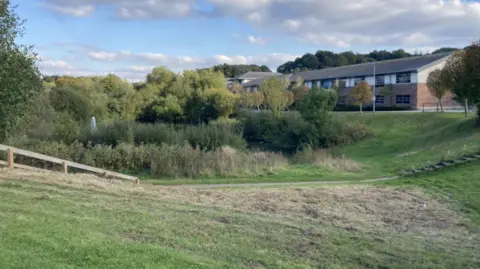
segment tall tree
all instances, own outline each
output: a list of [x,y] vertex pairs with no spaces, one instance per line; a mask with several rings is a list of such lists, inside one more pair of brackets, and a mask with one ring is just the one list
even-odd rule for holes
[[[436,97],[440,106],[441,112],[443,112],[443,108],[442,99],[446,94],[449,90],[449,89],[446,84],[446,79],[444,78],[444,74],[441,69],[436,69],[430,73],[427,79],[427,85],[430,92],[434,97]],[[437,105],[437,109],[438,111],[438,107]]]
[[26,32],[23,26],[25,21],[20,19],[9,0],[2,0],[0,3],[0,114],[2,118],[0,121],[0,141],[5,139],[13,134],[24,118],[31,101],[43,88],[39,72],[36,66],[36,54],[32,52],[33,47],[24,45],[17,44],[16,41]]
[[468,77],[470,72],[466,68],[465,57],[466,59],[466,51],[458,51],[453,54],[447,61],[443,69],[444,76],[446,85],[455,94],[457,101],[461,102],[464,106],[465,112],[465,117],[468,117],[468,111],[469,105],[475,97],[475,89],[472,85],[468,85],[469,79]]
[[365,81],[363,81],[359,83],[351,90],[350,96],[352,103],[356,105],[359,105],[360,109],[360,113],[363,113],[363,105],[371,102],[373,97],[373,92],[372,94],[371,86]]
[[286,88],[285,81],[277,77],[273,77],[265,80],[261,83],[260,87],[260,91],[264,94],[265,101],[264,102],[270,109],[275,117],[278,118],[280,117],[280,112],[285,108],[288,103],[287,98],[289,97],[284,94]]

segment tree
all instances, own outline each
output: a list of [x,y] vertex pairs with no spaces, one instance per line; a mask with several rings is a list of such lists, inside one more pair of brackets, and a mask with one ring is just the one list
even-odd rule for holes
[[260,91],[264,94],[265,100],[264,99],[265,104],[269,107],[273,114],[276,118],[280,118],[280,113],[286,106],[288,102],[285,100],[288,98],[284,93],[286,88],[285,81],[277,77],[272,77],[274,78],[269,78],[263,81],[260,86]]
[[234,93],[240,93],[244,91],[244,89],[243,87],[240,83],[236,82],[234,83],[233,83],[230,89],[231,92]]
[[143,110],[141,114],[138,118],[139,121],[144,122],[148,122],[152,123],[161,121],[162,122],[172,123],[176,121],[183,115],[183,111],[178,98],[173,95],[169,95],[165,97],[160,97],[149,105]]
[[217,112],[219,117],[228,118],[230,114],[234,111],[237,100],[237,96],[228,90],[224,88],[218,89],[208,89],[204,94],[208,103],[209,101],[213,106]]
[[468,117],[468,109],[469,105],[479,101],[480,99],[480,92],[479,77],[480,68],[479,64],[474,61],[480,60],[480,46],[478,42],[476,43],[462,51],[455,52],[447,61],[442,71],[444,74],[445,84],[456,96],[456,100],[464,104],[465,113],[465,117]]
[[0,114],[2,118],[0,121],[0,141],[1,141],[15,134],[28,113],[28,108],[35,96],[43,90],[43,87],[39,72],[36,66],[36,54],[32,52],[32,46],[19,45],[15,42],[24,35],[25,30],[23,26],[25,21],[19,18],[9,0],[2,0],[0,3]]
[[304,99],[305,95],[308,93],[309,89],[307,86],[303,85],[297,85],[299,86],[295,86],[292,90],[293,96],[294,94],[294,103],[297,108],[298,108]]
[[300,109],[300,113],[305,120],[315,125],[317,128],[322,126],[326,121],[326,117],[328,116],[328,112],[332,111],[335,106],[337,102],[337,95],[334,89],[325,89],[314,87],[309,91],[301,104]]
[[258,91],[257,92],[251,93],[252,103],[253,106],[259,110],[260,110],[260,106],[264,103],[265,97],[263,93]]
[[359,83],[351,90],[350,96],[352,103],[360,106],[360,113],[363,113],[363,104],[366,104],[371,102],[373,98],[373,94],[370,86],[367,81],[363,81]]
[[445,78],[443,78],[444,74],[441,69],[436,69],[430,73],[427,79],[427,85],[430,92],[433,96],[437,98],[441,109],[441,112],[443,112],[443,108],[442,99],[449,90],[447,86],[445,84]]
[[156,84],[162,92],[165,89],[170,87],[174,81],[176,76],[172,71],[165,67],[157,67],[152,70],[152,72],[148,74],[146,80],[148,84]]

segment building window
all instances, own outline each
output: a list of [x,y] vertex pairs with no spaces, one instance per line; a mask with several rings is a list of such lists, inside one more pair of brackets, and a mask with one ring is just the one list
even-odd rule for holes
[[337,104],[346,104],[346,96],[340,96],[338,99]]
[[409,73],[400,73],[396,75],[396,83],[410,83],[411,81],[411,74]]
[[329,80],[324,80],[322,81],[323,87],[324,89],[328,89],[331,88],[331,81]]
[[396,95],[396,104],[410,104],[411,102],[411,96],[409,95]]
[[355,78],[354,79],[354,84],[355,86],[359,83],[365,80],[365,77],[357,77]]
[[385,102],[385,97],[383,96],[377,95],[375,98],[375,103],[378,104],[384,104]]
[[258,91],[258,87],[254,86],[252,89],[252,92],[257,92]]
[[375,84],[376,86],[380,86],[380,87],[385,85],[385,76],[376,76],[375,79]]

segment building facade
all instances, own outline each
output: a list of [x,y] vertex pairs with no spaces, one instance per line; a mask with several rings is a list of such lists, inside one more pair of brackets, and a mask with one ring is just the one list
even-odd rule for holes
[[[291,82],[295,82],[299,76],[304,80],[304,85],[310,88],[316,87],[323,88],[331,88],[341,85],[338,101],[339,104],[348,104],[349,100],[348,96],[352,88],[360,82],[365,80],[370,85],[375,92],[375,96],[374,101],[377,106],[407,106],[413,109],[436,108],[438,102],[436,98],[430,94],[429,90],[426,83],[429,74],[436,69],[442,69],[451,53],[443,53],[441,54],[436,54],[361,64],[301,72],[288,76]],[[449,94],[442,99],[443,107],[456,107],[460,105],[453,99],[453,95]],[[245,89],[252,91],[257,90],[263,79],[250,81],[244,85]]]

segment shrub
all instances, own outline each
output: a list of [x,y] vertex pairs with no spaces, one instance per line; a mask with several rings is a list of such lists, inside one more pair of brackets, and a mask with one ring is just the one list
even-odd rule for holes
[[137,145],[144,144],[155,144],[159,145],[163,143],[170,145],[178,144],[182,144],[187,140],[191,146],[198,146],[202,149],[212,150],[227,145],[239,149],[244,149],[247,143],[243,140],[241,129],[236,124],[188,125],[158,124],[150,124],[122,121],[120,122],[115,122],[99,126],[95,132],[91,133],[87,133],[80,139],[85,145],[89,142],[95,145],[99,144],[106,145],[115,146],[121,143],[133,143]]
[[298,151],[293,157],[293,162],[299,164],[310,164],[327,168],[332,170],[346,172],[354,172],[360,170],[360,165],[356,162],[344,156],[334,157],[328,150],[324,149],[319,149],[315,150],[308,146],[302,151]]
[[258,175],[278,169],[288,165],[288,160],[280,154],[260,152],[243,152],[227,146],[219,148],[214,151],[203,151],[198,148],[192,148],[189,144],[179,145],[167,145],[163,144],[152,156],[152,175],[158,176],[183,177],[214,176],[241,176]]
[[[261,152],[245,152],[226,146],[210,151],[202,150],[198,147],[192,147],[189,143],[169,145],[164,143],[160,145],[135,145],[122,143],[114,147],[104,145],[86,146],[76,142],[69,145],[61,142],[40,142],[33,144],[23,144],[22,148],[51,156],[110,170],[126,170],[136,172],[149,170],[153,176],[164,177],[237,176],[253,176],[267,173],[288,165],[288,160],[280,154]],[[26,158],[19,158],[19,162],[37,166],[43,165],[43,161],[37,161]]]

